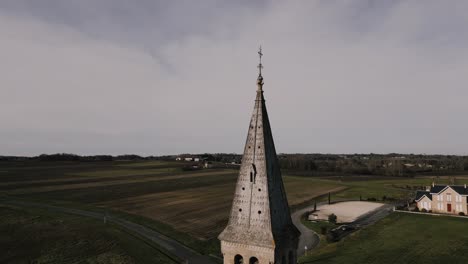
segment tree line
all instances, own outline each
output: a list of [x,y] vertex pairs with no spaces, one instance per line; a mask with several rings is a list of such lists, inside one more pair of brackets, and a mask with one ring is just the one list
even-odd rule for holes
[[[306,176],[321,175],[377,175],[400,176],[411,176],[417,174],[437,175],[444,174],[454,174],[463,173],[468,170],[468,156],[446,155],[402,154],[395,153],[385,154],[279,154],[278,158],[281,169],[289,173]],[[242,155],[231,153],[210,153],[155,156],[142,156],[133,154],[115,155],[80,155],[65,153],[58,153],[56,154],[44,154],[32,157],[6,156],[0,156],[0,161],[19,161],[26,160],[49,161],[114,161],[125,160],[129,161],[138,160],[159,160],[174,161],[177,157],[186,156],[193,156],[200,157],[200,161],[208,161],[224,163],[240,163],[242,159]]]
[[377,175],[400,176],[409,176],[417,174],[437,175],[442,173],[447,174],[453,174],[462,173],[468,170],[468,156],[445,155],[401,154],[394,153],[390,154],[349,154],[345,155],[333,154],[280,154],[279,159],[280,165],[283,170],[290,171],[301,172],[305,175],[322,174],[347,175],[345,174],[360,175]]

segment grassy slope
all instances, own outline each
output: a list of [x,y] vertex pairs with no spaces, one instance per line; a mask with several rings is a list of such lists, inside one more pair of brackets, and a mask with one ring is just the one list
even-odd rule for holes
[[0,206],[0,235],[0,246],[3,252],[0,256],[0,263],[116,263],[154,263],[171,264],[177,262],[159,250],[155,245],[131,235],[112,225],[105,225],[100,222],[86,218],[50,212],[45,210],[31,209],[27,211],[9,206]]
[[377,263],[382,264],[389,263],[419,263],[423,264],[438,263],[468,263],[468,231],[468,220],[449,217],[438,217],[426,215],[413,215],[401,213],[394,213],[368,228],[357,232],[340,242],[327,245],[318,249],[313,255],[301,259],[300,263]]

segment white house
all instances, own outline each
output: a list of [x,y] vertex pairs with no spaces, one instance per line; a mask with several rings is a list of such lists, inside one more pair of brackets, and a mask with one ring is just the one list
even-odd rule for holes
[[434,184],[425,191],[418,191],[416,194],[416,200],[417,206],[420,210],[424,209],[427,211],[431,211],[435,213],[460,214],[468,215],[467,209],[467,205],[468,189],[466,184],[462,186],[458,185],[434,185]]

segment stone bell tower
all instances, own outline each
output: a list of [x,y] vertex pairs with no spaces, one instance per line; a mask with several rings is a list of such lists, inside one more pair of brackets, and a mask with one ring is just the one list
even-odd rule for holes
[[296,252],[300,233],[292,222],[272,135],[263,93],[263,84],[261,56],[263,55],[260,48],[259,54],[260,58],[256,97],[253,114],[249,126],[248,133],[228,225],[219,236],[222,251],[225,264],[296,264],[297,260]]

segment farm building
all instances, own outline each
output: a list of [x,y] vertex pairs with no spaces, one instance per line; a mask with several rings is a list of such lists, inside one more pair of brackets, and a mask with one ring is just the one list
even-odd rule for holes
[[416,194],[416,199],[417,207],[421,210],[431,211],[435,213],[458,214],[462,214],[467,215],[467,203],[468,189],[466,184],[462,186],[460,185],[433,185],[425,190],[427,191],[418,191]]

